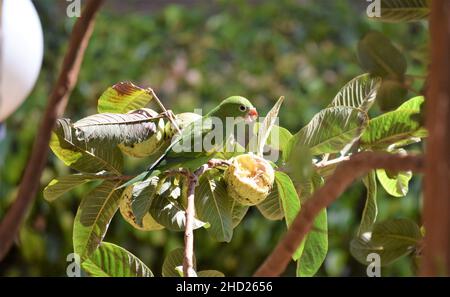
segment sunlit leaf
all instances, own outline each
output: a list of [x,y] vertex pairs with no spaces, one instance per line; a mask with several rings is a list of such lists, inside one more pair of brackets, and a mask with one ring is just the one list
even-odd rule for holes
[[402,104],[396,109],[399,110],[410,110],[418,112],[422,111],[421,110],[422,105],[425,101],[425,98],[422,96],[417,96],[408,100]]
[[84,271],[91,276],[104,277],[152,277],[153,273],[144,263],[131,253],[123,248],[111,243],[106,242],[102,242],[98,249],[85,261],[81,265]]
[[278,100],[271,110],[268,113],[259,129],[258,134],[258,140],[257,155],[262,156],[264,151],[264,147],[266,143],[272,128],[275,123],[277,119],[278,115],[281,105],[284,100],[283,96],[278,99]]
[[102,94],[98,101],[98,113],[126,113],[130,111],[145,107],[153,98],[152,94],[147,89],[143,89],[135,85],[130,82],[120,82],[109,88]]
[[327,108],[316,114],[310,122],[296,134],[292,137],[288,146],[288,153],[285,155],[289,156],[296,146],[300,145],[309,148],[312,155],[316,155],[328,153],[336,153],[340,151],[360,137],[364,130],[368,121],[367,114],[359,109],[342,106],[333,107]]
[[331,106],[344,106],[358,108],[362,110],[367,112],[370,108],[374,102],[377,96],[377,92],[381,84],[381,78],[373,76],[369,74],[364,74],[354,78],[343,87],[335,97],[330,105]]
[[94,140],[107,142],[111,144],[117,144],[122,143],[126,145],[136,144],[148,139],[156,133],[158,123],[156,122],[162,119],[155,119],[153,116],[146,112],[135,112],[124,114],[112,113],[102,113],[89,116],[82,119],[74,123],[73,126],[75,129],[76,136],[79,140],[83,140],[87,142]]
[[380,183],[386,191],[389,194],[395,197],[405,197],[408,192],[409,186],[409,182],[412,177],[412,171],[405,171],[396,173],[392,176],[388,175],[384,169],[377,169],[376,172],[378,179]]
[[[292,224],[300,210],[301,207],[299,198],[297,192],[293,183],[288,175],[280,171],[276,171],[275,176],[275,181],[277,186],[277,190],[282,207],[287,227],[289,228]],[[292,257],[295,261],[300,258],[303,251],[303,242]]]
[[[284,157],[284,153],[288,146],[289,142],[293,135],[287,129],[277,125],[273,125],[273,126],[267,138],[264,149],[264,155],[271,157],[271,153],[274,151],[279,151]],[[254,130],[254,137],[258,138],[257,137],[257,133],[262,124],[256,122],[253,126]],[[250,144],[253,144],[254,139],[251,139]],[[251,146],[248,151],[252,151]],[[278,160],[272,160],[275,162]],[[279,154],[278,157],[279,159]]]
[[113,181],[109,180],[103,182],[86,195],[80,204],[74,221],[73,234],[73,240],[74,250],[81,258],[83,260],[89,257],[97,248],[103,239],[111,220],[118,208],[122,191],[117,191],[115,190],[121,181]]
[[87,143],[88,142],[78,140],[75,135],[75,131],[69,119],[59,119],[57,122],[56,127],[51,137],[50,146],[55,155],[68,166],[81,172],[88,173],[95,173],[104,170],[119,175],[122,169],[123,163],[123,155],[117,147],[103,145],[99,142]]
[[43,191],[44,198],[48,201],[53,201],[78,186],[93,180],[101,179],[107,176],[101,172],[97,174],[74,174],[72,175],[59,177],[52,180],[50,182]]
[[300,258],[297,262],[297,266],[296,275],[302,277],[309,277],[315,275],[322,265],[326,257],[328,250],[328,234],[327,217],[327,213],[326,209],[322,209],[315,219],[312,228],[309,232],[305,238],[303,251]]
[[377,117],[370,120],[367,128],[361,138],[361,144],[365,147],[370,147],[373,149],[385,149],[393,145],[400,143],[409,143],[410,139],[426,137],[427,133],[425,129],[416,121],[412,117],[420,112],[420,107],[419,103],[423,101],[423,97],[415,97],[402,104],[399,108],[393,111],[385,113]]

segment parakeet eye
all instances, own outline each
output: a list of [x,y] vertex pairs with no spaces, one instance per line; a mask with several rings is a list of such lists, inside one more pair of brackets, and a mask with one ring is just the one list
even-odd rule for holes
[[242,110],[242,112],[246,111],[247,108],[243,105],[242,104],[239,108],[241,112]]

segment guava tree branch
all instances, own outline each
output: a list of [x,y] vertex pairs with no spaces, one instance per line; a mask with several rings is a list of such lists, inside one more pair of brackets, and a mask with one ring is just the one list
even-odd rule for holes
[[65,55],[58,79],[50,95],[45,112],[39,128],[39,133],[33,145],[31,156],[26,166],[16,199],[4,217],[0,225],[0,261],[4,258],[10,248],[27,212],[34,200],[40,184],[40,178],[47,161],[49,143],[52,130],[57,119],[62,116],[68,101],[70,95],[77,81],[78,75],[86,47],[93,31],[95,16],[104,0],[90,0],[83,11],[81,16],[75,24],[70,37],[68,49]]
[[393,154],[377,152],[362,152],[352,156],[347,160],[343,160],[337,167],[333,175],[328,178],[323,186],[316,191],[309,200],[302,205],[302,209],[285,235],[265,261],[256,272],[253,276],[278,276],[283,273],[291,259],[293,254],[311,228],[315,218],[320,211],[328,206],[340,196],[354,181],[370,171],[374,169],[383,168],[390,171],[410,171],[419,172],[423,171],[423,157],[400,154]]
[[181,174],[185,175],[188,180],[187,201],[187,207],[185,213],[185,221],[184,244],[183,273],[184,276],[188,277],[192,277],[196,276],[193,259],[194,259],[194,242],[193,231],[195,211],[195,189],[198,183],[199,178],[207,171],[211,169],[215,168],[219,166],[225,166],[229,165],[227,161],[219,159],[211,159],[209,162],[196,169],[193,173],[183,170],[180,171]]
[[420,275],[425,276],[450,276],[450,166],[450,157],[449,153],[450,147],[450,2],[443,0],[432,0],[431,5],[430,23],[431,55],[431,65],[426,85],[425,118],[425,123],[428,133],[426,152],[426,164],[424,182],[424,191],[423,222],[426,231],[424,241],[424,248],[420,266]]

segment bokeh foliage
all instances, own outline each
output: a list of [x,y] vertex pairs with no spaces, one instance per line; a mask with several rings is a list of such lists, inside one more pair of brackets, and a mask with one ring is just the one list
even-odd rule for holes
[[[426,61],[423,51],[426,46],[426,24],[382,24],[369,21],[357,1],[281,1],[260,1],[250,4],[245,1],[227,1],[203,2],[188,6],[168,5],[155,10],[135,11],[124,14],[111,4],[99,15],[95,31],[85,57],[78,84],[72,96],[65,117],[78,119],[96,112],[97,98],[110,84],[129,79],[140,85],[153,87],[165,104],[177,112],[190,111],[200,106],[208,110],[225,97],[236,94],[250,98],[264,115],[280,95],[286,96],[280,119],[283,126],[295,131],[307,124],[315,113],[326,106],[345,83],[362,72],[357,62],[357,41],[372,28],[382,31],[406,54],[409,74],[425,73]],[[0,144],[0,218],[4,214],[14,197],[37,130],[37,123],[45,106],[47,95],[55,79],[67,38],[74,20],[65,18],[64,12],[51,1],[36,1],[45,31],[46,49],[43,69],[35,90],[25,104],[7,122],[7,136]],[[72,253],[72,225],[77,206],[90,185],[77,190],[50,205],[42,198],[42,190],[18,238],[18,244],[0,266],[0,275],[65,275],[67,254]],[[265,221],[257,210],[253,209],[235,232],[232,243],[228,244],[213,242],[205,230],[197,231],[195,240],[197,261],[202,267],[218,269],[228,275],[250,275],[274,246],[285,229],[284,223]],[[330,251],[319,275],[365,275],[365,267],[357,263],[349,254],[349,244],[357,229],[366,194],[362,182],[351,187],[328,211]],[[148,233],[135,230],[116,214],[105,240],[116,243],[133,252],[159,276],[165,254],[182,245],[182,234],[164,230]],[[400,216],[418,220],[420,202],[418,181],[414,178],[406,199],[396,199],[388,196],[380,186],[378,193],[380,220]],[[52,155],[41,180],[42,188],[54,177],[69,174],[69,170]],[[383,275],[414,275],[414,263],[407,257],[382,270]],[[145,167],[145,161],[126,159],[126,171],[134,172]],[[295,275],[295,267],[291,266],[286,274]]]

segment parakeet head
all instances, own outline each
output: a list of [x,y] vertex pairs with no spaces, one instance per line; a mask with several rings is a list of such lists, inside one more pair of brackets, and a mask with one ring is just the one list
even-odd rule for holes
[[257,119],[258,114],[256,109],[249,100],[243,97],[239,96],[231,96],[222,101],[220,105],[210,112],[209,115],[219,117],[223,119],[227,117],[242,118],[247,122],[251,122]]

